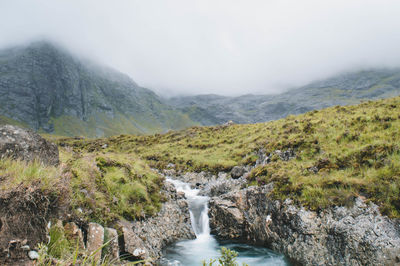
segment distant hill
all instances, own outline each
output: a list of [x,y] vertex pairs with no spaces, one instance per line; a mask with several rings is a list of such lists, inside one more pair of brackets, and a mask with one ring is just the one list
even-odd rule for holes
[[186,128],[195,125],[213,125],[222,124],[230,120],[236,123],[255,123],[279,119],[291,114],[298,114],[335,105],[355,104],[363,100],[393,97],[400,94],[400,69],[376,69],[345,74],[328,79],[314,82],[308,85],[275,95],[245,95],[237,97],[227,97],[213,94],[163,99],[150,90],[139,86],[130,77],[112,69],[80,59],[54,44],[43,41],[0,51],[0,124],[10,123],[32,128],[40,132],[69,136],[101,137],[122,134],[149,134]]
[[279,119],[285,117],[290,114],[298,114],[317,109],[322,109],[330,106],[341,105],[356,104],[363,100],[386,98],[394,96],[400,95],[400,69],[374,69],[374,70],[354,72],[336,76],[328,79],[314,82],[308,85],[275,95],[245,95],[237,97],[227,97],[216,95],[205,95],[169,98],[168,103],[178,108],[189,115],[191,119],[204,125],[211,125],[220,124],[225,122],[231,120],[237,123],[251,123],[262,122]]
[[161,132],[171,129],[179,129],[194,125],[190,119],[179,111],[163,102],[155,93],[139,86],[129,77],[114,70],[78,59],[56,45],[46,42],[36,42],[26,46],[16,47],[0,51],[0,115],[3,117],[0,122],[15,122],[24,124],[39,131],[61,135],[80,135],[92,137],[105,136],[126,133],[132,133],[136,134]]

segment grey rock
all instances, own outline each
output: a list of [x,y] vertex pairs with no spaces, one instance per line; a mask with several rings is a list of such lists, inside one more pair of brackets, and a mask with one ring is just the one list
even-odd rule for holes
[[240,166],[235,166],[231,171],[231,177],[234,179],[236,179],[242,176],[243,176],[246,171],[244,167]]
[[108,243],[107,244],[104,249],[105,254],[104,255],[109,259],[112,261],[119,259],[119,252],[118,235],[117,230],[116,230],[112,228],[107,228],[106,226],[104,233],[104,243]]
[[25,251],[29,251],[30,250],[30,246],[28,245],[24,245],[20,248]]
[[37,251],[32,250],[28,252],[28,256],[31,260],[35,260],[39,259],[39,255]]
[[288,161],[293,158],[295,157],[295,153],[293,149],[289,149],[284,151],[278,150],[276,150],[275,153],[276,154],[278,155],[280,159],[284,161]]
[[103,247],[104,239],[104,229],[100,224],[94,223],[89,223],[88,228],[87,245],[87,249],[90,254],[93,254],[93,257],[96,262],[100,262],[102,253],[101,250],[102,245]]
[[[157,127],[164,131],[170,129],[177,129],[194,124],[178,110],[166,104],[153,92],[136,84],[132,79],[125,75],[109,68],[73,56],[66,50],[49,42],[41,41],[0,51],[0,114],[7,117],[26,124],[31,128],[51,133],[55,131],[61,135],[81,135],[91,137],[131,133],[153,133],[153,128]],[[77,124],[81,125],[78,127],[70,126]]]
[[229,192],[234,191],[239,189],[247,182],[245,178],[243,177],[236,179],[229,178],[227,174],[225,173],[220,173],[217,179],[216,180],[212,180],[206,183],[201,190],[199,194],[202,195],[212,197],[219,196]]
[[168,103],[188,114],[191,119],[203,125],[222,125],[226,120],[231,120],[235,123],[252,123],[263,122],[280,119],[292,114],[298,114],[321,109],[331,106],[340,105],[356,104],[363,100],[370,99],[376,99],[392,97],[400,94],[400,69],[373,69],[365,71],[360,71],[337,75],[327,79],[316,81],[301,87],[291,89],[283,93],[272,95],[255,95],[249,94],[236,97],[227,97],[213,94],[192,96],[176,97],[169,99]]
[[191,226],[190,217],[187,203],[184,195],[177,193],[173,185],[166,181],[163,189],[166,196],[167,200],[163,205],[160,211],[156,216],[140,221],[129,222],[124,220],[118,222],[123,234],[123,241],[122,252],[136,259],[157,259],[161,257],[163,248],[170,244],[179,240],[196,238]]
[[54,144],[46,140],[36,133],[31,130],[9,125],[0,126],[0,159],[8,158],[17,159],[28,161],[38,160],[43,163],[49,165],[57,165],[59,162],[59,154],[57,145]]
[[289,200],[282,202],[271,200],[268,196],[272,188],[272,184],[261,187],[251,187],[231,192],[211,199],[209,205],[210,225],[213,233],[222,238],[232,239],[233,238],[250,243],[263,245],[285,254],[295,261],[305,265],[394,265],[399,262],[400,246],[400,228],[395,222],[380,214],[377,206],[373,204],[367,205],[361,198],[357,198],[352,208],[336,207],[325,210],[319,213],[314,212],[295,205]]

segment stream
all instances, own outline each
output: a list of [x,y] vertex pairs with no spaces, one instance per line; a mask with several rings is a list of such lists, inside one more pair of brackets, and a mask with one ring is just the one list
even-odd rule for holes
[[199,190],[190,188],[189,184],[180,181],[167,178],[167,181],[172,183],[178,191],[184,192],[188,202],[192,227],[196,235],[196,239],[180,241],[166,248],[164,257],[161,262],[161,265],[180,266],[191,266],[202,265],[203,259],[207,262],[211,259],[217,259],[220,255],[220,248],[224,246],[239,253],[236,260],[240,265],[244,262],[251,266],[261,265],[266,266],[270,265],[285,266],[290,264],[284,255],[276,253],[269,249],[262,247],[253,246],[232,241],[218,241],[210,232],[208,212],[208,205],[209,197],[198,195]]

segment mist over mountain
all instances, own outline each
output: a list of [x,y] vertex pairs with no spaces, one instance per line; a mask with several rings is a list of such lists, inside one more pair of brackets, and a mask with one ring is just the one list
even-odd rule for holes
[[129,77],[109,68],[80,60],[71,55],[62,48],[48,42],[35,42],[27,46],[20,46],[0,51],[0,114],[7,117],[23,123],[36,130],[63,135],[81,135],[95,137],[127,133],[138,134],[160,132],[170,129],[179,129],[194,124],[177,110],[163,103],[161,99],[153,92],[138,85]]
[[316,82],[278,94],[270,95],[257,95],[249,94],[236,97],[210,94],[206,95],[175,97],[168,99],[161,98],[151,90],[141,87],[128,76],[110,68],[76,57],[62,47],[46,41],[41,41],[22,46],[18,46],[0,51],[0,123],[22,124],[38,131],[60,135],[97,137],[121,134],[148,134],[181,129],[195,125],[219,125],[231,120],[236,123],[255,123],[283,118],[290,114],[297,114],[334,105],[358,104],[361,100],[391,97],[400,94],[400,69],[375,69],[344,74]]
[[283,118],[290,114],[297,114],[304,113],[308,111],[321,109],[335,105],[342,105],[355,104],[364,100],[385,98],[400,95],[400,69],[395,69],[373,69],[366,71],[362,71],[343,74],[324,80],[316,81],[312,83],[280,94],[270,95],[254,95],[250,94],[237,97],[227,97],[216,95],[205,95],[181,97],[174,97],[168,100],[168,103],[178,108],[183,112],[188,114],[191,119],[204,125],[211,125],[220,124],[230,120],[236,123],[250,123],[263,122]]

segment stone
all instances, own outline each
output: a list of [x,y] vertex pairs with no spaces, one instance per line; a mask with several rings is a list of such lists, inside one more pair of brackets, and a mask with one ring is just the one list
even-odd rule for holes
[[30,246],[28,245],[24,245],[20,248],[25,251],[29,251],[30,250]]
[[209,208],[210,225],[212,233],[223,239],[230,239],[234,238],[250,244],[263,244],[276,251],[286,254],[289,258],[302,265],[395,265],[399,264],[400,244],[400,232],[398,223],[380,214],[378,206],[372,203],[366,204],[362,198],[356,198],[353,207],[334,207],[318,212],[307,210],[288,199],[283,202],[271,199],[269,195],[273,187],[272,183],[264,186],[239,189],[210,199]]
[[188,205],[183,193],[178,193],[172,184],[166,181],[163,190],[167,200],[162,206],[160,212],[154,216],[141,221],[137,221],[131,222],[123,220],[119,221],[118,225],[122,232],[123,246],[120,247],[122,253],[134,258],[140,257],[147,260],[151,258],[155,260],[159,259],[162,255],[163,249],[168,245],[180,240],[189,239],[195,239],[195,234],[191,225]]
[[239,166],[235,166],[231,171],[231,176],[233,179],[237,179],[245,174],[246,171],[244,167]]
[[139,260],[143,260],[146,259],[146,250],[144,249],[138,248],[134,250],[132,254],[133,256]]
[[295,157],[295,153],[293,149],[289,148],[289,149],[285,151],[277,150],[276,149],[275,154],[279,156],[281,160],[285,161],[289,161],[291,159]]
[[54,144],[46,140],[38,134],[31,130],[9,125],[0,126],[0,159],[8,158],[17,159],[28,161],[38,160],[47,165],[57,165],[59,162],[59,154],[57,145]]
[[98,263],[101,259],[101,249],[103,245],[104,241],[104,228],[100,225],[96,223],[90,222],[88,228],[87,245],[87,249],[90,254],[96,253],[94,254],[94,258]]
[[110,260],[114,261],[118,259],[119,259],[119,250],[118,237],[118,233],[116,229],[106,227],[105,230],[105,235],[104,233],[105,238],[104,242],[107,243],[104,250],[105,250],[105,254]]
[[28,256],[31,260],[35,260],[39,259],[39,255],[37,251],[32,250],[28,252]]
[[73,243],[78,243],[79,248],[83,249],[85,248],[83,235],[82,231],[75,223],[71,222],[68,222],[64,227],[64,231],[67,239]]

